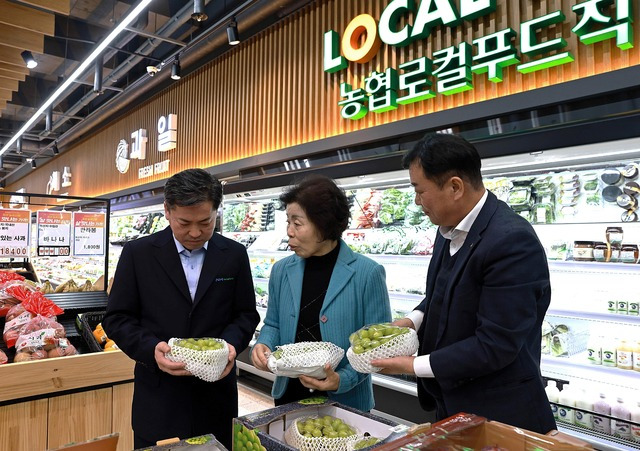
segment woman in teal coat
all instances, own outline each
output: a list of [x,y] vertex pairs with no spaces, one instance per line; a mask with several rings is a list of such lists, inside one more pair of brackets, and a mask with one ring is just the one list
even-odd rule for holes
[[[273,266],[269,281],[269,297],[267,313],[257,341],[252,351],[252,361],[257,368],[268,371],[267,358],[276,346],[305,341],[321,341],[332,342],[346,351],[349,346],[349,335],[365,325],[392,321],[384,268],[369,258],[353,252],[340,237],[348,225],[350,216],[348,201],[343,191],[329,178],[322,176],[311,176],[282,194],[280,199],[286,207],[289,245],[295,254],[281,260]],[[297,378],[277,377],[271,392],[277,405],[300,400],[310,396],[325,395],[331,399],[363,411],[370,411],[374,405],[371,375],[356,373],[345,356],[334,372],[329,366],[325,367],[327,378],[320,380],[305,376]]]

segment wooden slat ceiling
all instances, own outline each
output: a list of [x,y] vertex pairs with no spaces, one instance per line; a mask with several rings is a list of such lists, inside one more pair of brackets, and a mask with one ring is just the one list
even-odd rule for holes
[[44,36],[54,36],[55,22],[55,12],[68,15],[70,7],[70,0],[41,0],[16,3],[5,0],[0,0],[0,111],[4,110],[8,101],[11,101],[13,92],[18,92],[19,82],[24,81],[29,72],[21,55],[22,51],[29,50],[35,55],[44,53]]

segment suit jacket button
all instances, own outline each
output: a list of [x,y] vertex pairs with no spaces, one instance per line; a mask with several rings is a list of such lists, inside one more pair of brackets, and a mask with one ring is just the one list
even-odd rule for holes
[[324,314],[321,318],[320,318],[323,323],[326,323],[328,319]]

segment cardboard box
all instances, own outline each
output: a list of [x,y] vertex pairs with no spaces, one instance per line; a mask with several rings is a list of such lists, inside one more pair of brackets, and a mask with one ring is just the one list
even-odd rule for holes
[[547,451],[592,450],[589,444],[572,436],[555,431],[545,435],[532,432],[471,414],[460,413],[430,426],[419,427],[412,431],[404,437],[374,448],[379,451],[414,450],[427,450],[444,449],[451,450],[484,449],[504,449],[512,451]]
[[270,451],[291,450],[295,449],[287,444],[284,439],[285,431],[299,418],[329,415],[341,419],[346,423],[357,428],[360,434],[368,433],[372,436],[385,439],[383,443],[394,440],[406,434],[408,427],[374,415],[368,414],[338,403],[330,401],[326,398],[312,398],[280,406],[234,419],[234,451],[241,451],[242,443],[237,440],[243,434],[249,438],[255,448],[255,444],[259,440],[261,446]]
[[77,443],[71,443],[58,448],[48,450],[51,451],[116,451],[119,437],[119,433],[114,433]]

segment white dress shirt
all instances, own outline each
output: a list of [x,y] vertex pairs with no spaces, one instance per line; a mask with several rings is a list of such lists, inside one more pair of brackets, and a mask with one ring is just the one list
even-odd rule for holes
[[[445,238],[451,240],[449,250],[452,257],[463,245],[467,235],[485,203],[489,192],[485,190],[484,194],[474,207],[456,227],[439,227],[439,233]],[[435,377],[430,364],[429,355],[423,355],[414,359],[413,366],[416,376],[421,377]],[[424,313],[418,310],[414,310],[406,316],[414,323],[416,332],[419,328],[424,318]]]
[[190,294],[192,301],[194,300],[200,275],[204,261],[208,244],[208,242],[205,242],[204,247],[190,251],[187,249],[173,236],[180,258],[188,285]]

